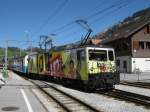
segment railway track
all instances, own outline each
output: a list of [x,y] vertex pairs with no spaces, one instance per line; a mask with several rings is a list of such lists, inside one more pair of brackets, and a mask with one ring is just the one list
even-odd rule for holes
[[150,89],[150,83],[142,82],[120,82],[120,84],[125,85],[137,87],[143,88]]
[[69,94],[63,91],[62,91],[55,87],[43,81],[35,81],[31,80],[31,82],[35,84],[40,90],[50,97],[61,106],[64,110],[64,111],[71,112],[103,112],[99,110],[84,102]]
[[140,95],[138,94],[125,91],[116,89],[112,90],[114,91],[104,92],[100,92],[100,94],[106,95],[112,97],[113,97],[124,100],[132,102],[138,105],[140,105],[144,106],[148,108],[150,108],[150,97],[142,95]]

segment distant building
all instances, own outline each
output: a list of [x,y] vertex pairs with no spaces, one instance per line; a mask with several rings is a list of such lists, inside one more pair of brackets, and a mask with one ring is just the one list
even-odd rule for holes
[[[137,70],[139,70],[143,72],[150,72],[150,8],[148,9],[140,12],[140,14],[137,13],[133,15],[135,17],[132,17],[119,24],[114,26],[98,36],[96,37],[103,39],[102,43],[114,47],[116,52],[116,63],[118,67],[118,71],[123,72],[127,72],[129,73],[134,72]],[[141,15],[142,13],[142,17]]]

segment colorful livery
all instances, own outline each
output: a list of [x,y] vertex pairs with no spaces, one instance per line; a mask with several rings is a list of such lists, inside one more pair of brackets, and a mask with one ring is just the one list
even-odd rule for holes
[[119,74],[116,70],[115,57],[114,49],[109,47],[101,46],[84,46],[80,47],[69,48],[67,47],[63,49],[55,48],[51,49],[49,52],[45,53],[36,53],[29,55],[28,56],[28,75],[31,77],[35,78],[43,77],[53,79],[58,79],[62,81],[72,83],[72,82],[77,85],[82,85],[87,88],[90,89],[112,88],[115,84],[119,84],[120,79],[119,78]]

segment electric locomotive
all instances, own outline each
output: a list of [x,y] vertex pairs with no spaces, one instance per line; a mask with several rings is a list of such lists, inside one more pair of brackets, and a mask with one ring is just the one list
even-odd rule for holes
[[109,47],[103,46],[98,46],[89,45],[85,46],[72,48],[70,48],[70,45],[68,48],[62,49],[57,48],[50,51],[45,57],[47,57],[47,59],[45,58],[47,60],[46,64],[45,73],[46,75],[51,77],[58,78],[67,82],[69,81],[78,84],[83,84],[83,86],[88,88],[89,89],[111,88],[113,88],[113,85],[118,84],[119,84],[119,75],[116,70],[115,57],[114,49]]

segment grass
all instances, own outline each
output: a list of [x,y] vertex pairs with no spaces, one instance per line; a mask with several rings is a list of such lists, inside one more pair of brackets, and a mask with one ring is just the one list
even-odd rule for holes
[[[14,50],[9,50],[8,48],[7,55],[9,57],[20,56],[20,51]],[[0,49],[0,57],[4,57],[5,55],[5,49],[1,48]],[[25,56],[26,54],[26,52],[25,51],[21,51],[21,56]]]

